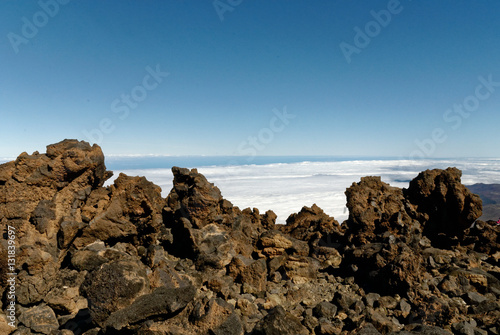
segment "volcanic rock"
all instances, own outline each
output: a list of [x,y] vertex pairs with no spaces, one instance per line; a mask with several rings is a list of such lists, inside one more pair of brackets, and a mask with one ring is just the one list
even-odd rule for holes
[[[14,161],[0,165],[0,226],[3,238],[0,242],[0,291],[2,298],[0,332],[15,334],[99,335],[118,334],[216,334],[315,334],[498,334],[500,318],[500,226],[493,221],[480,221],[481,199],[460,183],[461,172],[454,168],[424,171],[412,180],[408,189],[393,188],[378,177],[364,177],[346,190],[349,218],[341,225],[315,204],[289,216],[285,225],[275,225],[276,215],[270,210],[262,214],[255,208],[240,209],[222,197],[220,190],[195,169],[173,168],[173,186],[167,198],[162,198],[160,188],[143,177],[129,177],[121,173],[110,186],[102,186],[112,173],[106,171],[103,154],[99,146],[73,140],[66,140],[47,147],[47,153],[22,154]],[[16,230],[16,327],[9,327],[6,308],[10,303],[8,225]]]
[[408,199],[417,209],[412,215],[423,222],[424,228],[424,234],[433,240],[462,235],[465,230],[470,227],[473,222],[482,215],[482,203],[480,197],[472,193],[460,182],[461,178],[461,171],[455,168],[448,168],[445,170],[436,169],[423,171],[414,179],[410,182],[410,186],[406,191],[406,195]]

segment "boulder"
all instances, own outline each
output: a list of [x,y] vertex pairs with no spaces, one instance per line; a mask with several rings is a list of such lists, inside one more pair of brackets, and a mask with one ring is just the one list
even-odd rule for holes
[[405,199],[402,189],[390,186],[389,184],[382,182],[380,177],[363,177],[360,182],[354,183],[345,192],[347,200],[347,207],[349,210],[349,217],[346,223],[346,237],[351,243],[360,244],[364,244],[370,241],[375,242],[375,238],[387,231],[396,234],[398,233],[410,224],[412,220],[405,210]]
[[463,235],[464,231],[471,226],[474,221],[482,215],[482,201],[478,196],[470,192],[461,182],[461,171],[456,168],[447,168],[446,170],[436,169],[423,171],[414,179],[410,183],[409,188],[405,191],[405,195],[415,208],[413,216],[424,224],[424,234],[435,241],[442,233],[446,236],[458,236]]
[[130,306],[137,298],[150,292],[149,280],[148,280],[146,267],[138,261],[120,260],[103,264],[100,268],[89,273],[86,278],[81,287],[82,294],[87,298],[91,315],[93,321],[101,326],[106,325],[106,321],[111,314],[119,310]]
[[149,294],[143,295],[134,300],[132,304],[126,306],[111,313],[104,324],[104,328],[109,328],[119,330],[125,327],[148,319],[153,317],[164,316],[168,318],[169,314],[174,313],[183,308],[195,297],[195,290],[192,285],[188,285],[176,288],[166,287],[159,287]]

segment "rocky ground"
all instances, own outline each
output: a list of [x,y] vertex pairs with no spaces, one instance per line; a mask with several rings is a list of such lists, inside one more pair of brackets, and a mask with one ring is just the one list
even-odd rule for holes
[[[0,165],[0,216],[3,238],[0,247],[0,290],[2,297],[1,334],[176,334],[239,334],[495,334],[500,334],[500,272],[499,227],[493,221],[485,222],[475,220],[482,215],[482,200],[461,184],[461,172],[455,168],[423,171],[411,182],[408,189],[393,188],[376,177],[365,177],[346,190],[349,218],[341,225],[315,205],[290,216],[286,225],[275,225],[276,215],[271,211],[262,214],[256,209],[239,209],[223,198],[219,190],[194,169],[173,168],[173,188],[166,199],[161,197],[160,188],[142,177],[119,176],[111,187],[102,187],[112,173],[106,171],[102,149],[74,140],[67,140],[47,147],[47,154],[22,154],[14,161]],[[16,329],[9,326],[9,295],[12,289],[7,263],[9,226],[15,229],[16,253]]]

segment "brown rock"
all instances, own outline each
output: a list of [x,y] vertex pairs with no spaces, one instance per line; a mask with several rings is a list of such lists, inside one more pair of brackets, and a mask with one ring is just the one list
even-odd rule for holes
[[451,236],[460,236],[482,213],[482,202],[479,196],[471,193],[465,186],[461,184],[461,171],[455,168],[447,168],[446,170],[436,169],[423,171],[414,179],[410,183],[409,189],[405,190],[405,195],[416,208],[418,215],[413,215],[418,219],[424,223],[424,234],[428,236],[432,239],[436,239],[439,234],[445,234]]
[[281,227],[282,231],[299,240],[306,241],[313,239],[318,239],[323,238],[326,242],[328,234],[341,234],[341,228],[338,222],[333,218],[324,213],[322,209],[315,204],[311,208],[304,206],[299,213],[290,215],[286,222],[286,226]]
[[277,306],[269,312],[269,314],[260,321],[256,326],[253,333],[255,335],[272,335],[276,334],[285,335],[309,335],[309,330],[301,324],[299,320],[284,310],[281,306]]
[[177,217],[183,217],[189,220],[194,228],[201,228],[208,224],[216,221],[216,217],[222,213],[222,207],[231,208],[231,205],[225,205],[219,189],[212,184],[208,182],[204,176],[198,173],[196,169],[189,170],[184,168],[173,167],[172,170],[174,177],[174,186],[167,198],[168,206],[175,212]]
[[403,228],[411,223],[411,219],[405,209],[405,202],[403,191],[397,187],[393,187],[381,181],[380,177],[363,177],[359,183],[354,183],[345,192],[347,199],[347,207],[349,210],[349,217],[346,223],[347,227],[346,235],[348,240],[356,244],[364,244],[370,241],[374,241],[375,234],[381,234],[386,231],[397,233]]
[[[110,192],[99,192],[100,197],[89,197],[89,203],[85,207],[86,218],[90,220],[89,224],[84,228],[81,236],[75,240],[75,246],[79,248],[98,240],[107,242],[130,241],[135,245],[147,247],[155,242],[162,223],[162,210],[164,206],[164,201],[161,197],[161,189],[143,177],[131,177],[122,174],[115,180],[114,185],[109,188]],[[101,204],[103,208],[93,213],[88,209],[92,204],[97,205]]]
[[272,258],[283,254],[288,249],[292,247],[293,243],[292,241],[280,232],[276,230],[272,230],[266,232],[262,234],[259,240],[259,244],[261,248],[263,256]]
[[42,304],[22,311],[19,316],[19,321],[34,332],[45,334],[49,335],[54,333],[59,327],[58,321],[54,312],[51,308],[47,306]]

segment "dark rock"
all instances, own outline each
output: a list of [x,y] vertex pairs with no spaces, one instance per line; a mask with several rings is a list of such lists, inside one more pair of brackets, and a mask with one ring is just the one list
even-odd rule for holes
[[477,305],[487,300],[487,298],[480,294],[476,292],[467,292],[465,296],[464,295],[464,299],[468,304],[473,305]]
[[60,249],[65,249],[69,247],[73,242],[79,232],[86,226],[83,222],[71,221],[63,221],[60,226],[60,229],[58,235],[58,245]]
[[379,234],[386,231],[397,232],[411,223],[411,219],[405,210],[405,200],[402,189],[391,186],[381,181],[380,177],[363,177],[359,183],[354,183],[345,192],[347,199],[347,207],[349,210],[349,218],[346,223],[346,236],[348,240],[356,244],[363,244],[374,240],[375,234]]
[[325,301],[323,301],[314,307],[313,311],[313,315],[318,318],[322,318],[333,319],[337,312],[337,306],[329,302]]
[[44,300],[52,309],[60,314],[76,314],[80,310],[87,308],[87,300],[79,295],[79,289],[84,280],[87,273],[85,271],[79,272],[75,270],[63,269],[58,272],[57,278],[53,287],[44,298]]
[[254,328],[253,335],[308,335],[309,331],[301,324],[299,320],[284,310],[281,306],[277,306],[270,311]]
[[121,309],[117,310],[110,315],[105,322],[104,327],[108,327],[119,330],[126,326],[138,323],[149,318],[162,315],[167,317],[171,314],[185,307],[195,296],[195,288],[191,285],[177,288],[172,288],[162,287],[155,289],[152,293],[140,296],[131,304]]
[[492,311],[499,310],[500,308],[500,301],[486,300],[481,302],[476,305],[472,306],[472,313],[475,314],[483,314]]
[[374,305],[380,298],[381,297],[380,294],[371,292],[371,293],[366,294],[364,298],[367,305],[371,307],[374,307]]
[[315,329],[315,334],[322,335],[334,335],[339,334],[340,331],[330,320],[323,318],[319,320],[319,324]]
[[497,225],[495,221],[490,221],[486,222],[477,220],[470,228],[464,231],[465,235],[464,244],[473,244],[474,250],[494,255],[500,248],[500,225]]
[[27,309],[22,311],[19,316],[19,321],[23,324],[28,328],[35,332],[49,335],[54,333],[59,327],[59,323],[53,310],[49,307],[43,304]]
[[470,192],[465,186],[461,184],[461,171],[455,168],[449,168],[445,170],[437,169],[423,171],[414,179],[410,183],[409,188],[405,190],[405,194],[419,213],[416,218],[424,222],[424,234],[433,240],[437,241],[440,237],[440,233],[449,236],[460,236],[482,214],[482,201],[478,196]]
[[488,333],[487,331],[477,328],[477,323],[473,320],[470,321],[472,322],[467,322],[463,321],[458,323],[453,324],[452,327],[455,334],[468,335],[487,335]]
[[225,205],[219,189],[212,184],[208,182],[204,176],[198,173],[196,169],[190,170],[173,166],[172,171],[174,176],[173,187],[167,199],[168,205],[176,214],[176,216],[185,218],[191,222],[194,228],[201,228],[208,224],[215,222],[216,217],[222,214],[225,208],[230,209],[232,205]]
[[381,333],[377,330],[373,324],[369,323],[368,323],[362,327],[357,333],[359,335],[380,335]]
[[92,320],[103,327],[110,314],[131,305],[138,297],[149,293],[149,281],[146,273],[146,269],[142,263],[125,260],[121,260],[104,264],[99,269],[89,273],[81,288],[82,294],[87,297]]
[[280,227],[281,230],[292,237],[296,239],[309,242],[309,241],[319,243],[320,239],[325,245],[327,242],[334,243],[334,240],[337,236],[342,234],[340,225],[335,219],[325,214],[321,208],[320,208],[315,204],[311,207],[303,207],[299,213],[290,215],[287,219],[285,226]]
[[358,301],[360,299],[355,294],[344,292],[336,292],[333,300],[338,307],[342,310],[344,311],[348,311],[354,303]]
[[[110,194],[102,194],[103,197],[108,198],[107,202],[101,212],[96,212],[95,215],[83,230],[81,236],[76,239],[75,244],[78,248],[98,240],[111,243],[122,242],[130,242],[137,246],[141,245],[147,248],[148,246],[156,243],[156,238],[162,224],[162,218],[161,214],[165,202],[161,197],[161,189],[143,177],[129,177],[121,173],[110,188]],[[97,198],[91,201],[101,202]]]
[[412,331],[391,332],[387,334],[390,335],[397,335],[395,334],[406,335],[418,334],[423,335],[451,335],[452,333],[441,328],[434,326],[422,325],[418,325],[412,329]]

